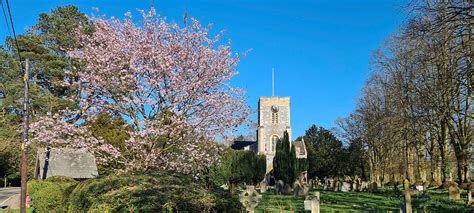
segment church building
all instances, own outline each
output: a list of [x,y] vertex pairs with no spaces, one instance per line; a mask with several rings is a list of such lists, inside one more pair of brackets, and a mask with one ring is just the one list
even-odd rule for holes
[[[279,139],[283,137],[284,131],[288,132],[290,144],[292,139],[290,104],[290,97],[286,96],[282,97],[278,96],[262,97],[259,98],[258,109],[258,118],[257,141],[234,141],[231,147],[234,149],[253,150],[259,154],[264,154],[266,157],[266,173],[270,172],[273,168],[273,159],[276,153],[276,144]],[[295,145],[297,158],[307,158],[306,148],[304,142],[305,141],[296,141],[292,143]]]
[[[276,151],[276,144],[279,139],[283,137],[284,131],[288,132],[290,143],[292,140],[292,134],[290,114],[290,97],[286,96],[287,97],[270,96],[272,97],[260,97],[258,107],[258,118],[257,141],[257,153],[265,155],[267,164],[266,169],[267,173],[273,169],[273,161]],[[295,141],[294,143],[296,150],[297,158],[307,158],[305,143],[302,141]]]

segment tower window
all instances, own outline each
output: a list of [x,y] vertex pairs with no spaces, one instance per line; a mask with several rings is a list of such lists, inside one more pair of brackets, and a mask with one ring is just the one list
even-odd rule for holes
[[271,107],[271,111],[272,115],[271,113],[272,124],[274,125],[278,124],[278,106],[274,105],[272,105]]
[[272,124],[276,125],[277,123],[278,125],[278,113],[276,112],[272,112]]
[[279,138],[277,137],[279,136],[273,135],[272,138],[272,143],[271,148],[272,152],[275,152],[276,146],[276,144]]

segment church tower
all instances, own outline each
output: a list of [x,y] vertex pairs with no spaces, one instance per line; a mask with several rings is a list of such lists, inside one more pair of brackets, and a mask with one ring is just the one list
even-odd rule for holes
[[290,144],[292,140],[291,134],[290,117],[290,97],[282,97],[272,96],[270,97],[260,97],[258,107],[258,126],[257,133],[258,153],[266,155],[266,173],[270,172],[273,168],[273,157],[275,156],[277,140],[283,137],[284,131],[288,131]]

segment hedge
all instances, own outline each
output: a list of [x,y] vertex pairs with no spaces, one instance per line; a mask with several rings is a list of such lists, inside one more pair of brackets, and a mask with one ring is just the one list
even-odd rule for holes
[[68,196],[74,188],[77,182],[73,179],[66,177],[55,176],[48,178],[44,181],[38,180],[32,180],[28,182],[28,193],[31,199],[31,205],[39,212],[63,212],[67,210]]
[[76,212],[138,212],[178,211],[199,212],[205,211],[218,212],[240,212],[241,205],[237,198],[224,191],[217,188],[206,188],[201,182],[196,180],[190,176],[156,172],[149,172],[144,174],[128,174],[121,176],[109,176],[88,180],[79,184],[72,193],[69,200],[69,211]]

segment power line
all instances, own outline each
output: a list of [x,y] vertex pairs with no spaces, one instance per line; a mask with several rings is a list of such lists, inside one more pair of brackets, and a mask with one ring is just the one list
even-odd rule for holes
[[[28,137],[29,115],[29,88],[28,83],[29,75],[28,77],[29,71],[29,61],[30,60],[26,59],[25,65],[24,78],[23,76],[24,84],[24,97],[23,101],[24,111],[23,116],[24,120],[23,131],[22,143],[21,148],[22,148],[21,167],[20,171],[21,175],[21,188],[20,213],[26,213],[26,196],[27,186],[26,188],[27,180],[27,147]],[[22,65],[22,60],[19,46],[15,30],[11,12],[8,0],[6,0],[7,8],[9,15],[14,38],[17,49],[18,56],[20,63],[20,70],[23,70]]]
[[5,22],[10,36],[11,38],[12,36],[10,28],[10,24],[8,22],[8,18],[7,20],[6,14],[3,3],[3,0],[0,0],[0,2],[2,9],[4,17]]
[[22,58],[21,58],[19,46],[15,30],[13,21],[10,8],[9,3],[9,2],[10,1],[6,0],[7,8],[9,15],[10,20],[12,29],[15,42],[17,49],[18,56],[20,61],[20,67],[22,70],[22,63],[21,65]]

